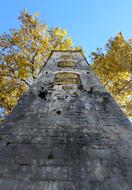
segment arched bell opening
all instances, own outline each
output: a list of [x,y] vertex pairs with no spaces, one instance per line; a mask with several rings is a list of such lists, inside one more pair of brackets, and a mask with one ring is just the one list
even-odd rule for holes
[[81,82],[80,77],[78,73],[68,72],[58,72],[60,73],[56,73],[54,79],[54,84],[57,85],[81,85]]
[[58,67],[65,68],[65,67],[74,68],[76,67],[76,63],[73,61],[59,61],[58,63]]

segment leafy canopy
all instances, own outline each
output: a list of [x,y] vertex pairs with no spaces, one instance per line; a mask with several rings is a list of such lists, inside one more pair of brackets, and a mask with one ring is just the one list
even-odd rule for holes
[[[58,27],[56,28],[49,28],[47,24],[44,24],[40,22],[37,15],[31,15],[28,11],[24,10],[20,13],[19,19],[21,23],[19,29],[11,29],[9,33],[5,33],[0,36],[0,99],[0,107],[4,109],[5,113],[9,113],[16,104],[21,95],[27,90],[30,85],[36,78],[52,50],[57,49],[62,50],[73,49],[72,44],[72,40],[67,34],[66,30],[64,30]],[[106,45],[105,54],[101,49],[97,49],[97,51],[92,53],[91,55],[93,63],[92,66],[96,74],[124,111],[128,116],[132,117],[132,39],[126,42],[120,32],[114,39],[110,39]]]
[[132,117],[132,39],[125,41],[121,33],[119,33],[114,39],[110,39],[106,45],[105,48],[105,54],[101,49],[97,49],[97,51],[92,53],[91,55],[93,63],[92,66],[96,74],[100,79],[109,92],[111,93],[117,102],[126,114],[130,117]]
[[27,89],[33,81],[37,76],[45,62],[52,50],[56,49],[65,50],[72,48],[72,40],[67,34],[66,30],[59,28],[60,27],[54,28],[49,28],[47,24],[44,24],[40,22],[37,15],[30,15],[28,11],[24,10],[20,13],[19,19],[21,23],[19,29],[11,29],[9,33],[5,33],[0,36],[0,90],[1,88],[0,95],[0,107],[3,108],[6,113],[9,113],[16,104],[19,98]]

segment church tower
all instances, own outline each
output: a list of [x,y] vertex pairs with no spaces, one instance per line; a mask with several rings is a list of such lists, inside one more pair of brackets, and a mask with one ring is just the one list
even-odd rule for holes
[[132,190],[132,128],[131,124],[114,100],[111,95],[107,92],[93,72],[91,67],[81,51],[53,51],[36,80],[25,94],[21,98],[11,114],[7,118],[0,129],[0,190]]

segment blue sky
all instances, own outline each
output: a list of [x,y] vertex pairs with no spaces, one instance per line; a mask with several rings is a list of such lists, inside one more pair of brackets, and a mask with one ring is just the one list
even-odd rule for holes
[[114,37],[118,32],[122,32],[126,40],[132,37],[132,0],[64,0],[66,1],[58,0],[1,0],[0,23],[0,33],[8,32],[10,28],[15,28],[19,26],[18,17],[21,10],[25,8],[29,10],[30,13],[39,12],[40,14],[40,20],[48,24],[49,26],[54,27],[59,26],[59,27],[67,29],[68,33],[72,38],[73,42],[75,46],[81,45],[87,56],[98,47],[104,47],[105,44],[110,37]]

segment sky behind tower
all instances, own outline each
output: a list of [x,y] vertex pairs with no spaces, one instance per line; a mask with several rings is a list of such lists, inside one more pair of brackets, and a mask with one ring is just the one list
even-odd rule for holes
[[75,46],[80,45],[86,53],[87,59],[91,52],[96,50],[97,47],[104,47],[105,44],[110,37],[114,37],[118,32],[122,32],[126,40],[132,37],[132,0],[91,0],[93,1],[87,0],[64,0],[66,1],[58,0],[10,0],[1,1],[0,22],[1,27],[0,28],[0,35],[4,32],[8,32],[10,28],[14,28],[18,27],[20,23],[17,18],[20,14],[20,10],[27,9],[31,14],[36,12],[40,12],[40,20],[46,23],[51,27],[55,27],[58,26],[62,28],[67,29],[68,33],[71,37]]

